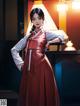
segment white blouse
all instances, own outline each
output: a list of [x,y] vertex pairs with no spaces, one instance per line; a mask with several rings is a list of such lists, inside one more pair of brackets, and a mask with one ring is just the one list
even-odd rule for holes
[[[19,54],[20,51],[25,47],[27,40],[28,36],[24,36],[11,50],[11,52],[14,62],[19,70],[21,70],[22,65],[23,67],[24,62],[20,55]],[[45,31],[46,35],[47,42],[48,41],[49,41],[53,39],[58,37],[59,39],[60,37],[61,41],[64,41],[64,36],[67,34],[62,30],[56,30],[54,31]]]

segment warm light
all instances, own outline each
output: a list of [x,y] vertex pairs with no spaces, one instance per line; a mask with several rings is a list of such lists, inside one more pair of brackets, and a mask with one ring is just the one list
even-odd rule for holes
[[73,46],[73,43],[70,41],[68,41],[66,45],[69,47]]
[[[42,1],[35,1],[33,6],[32,9],[35,8],[41,8],[43,10],[45,17],[43,28],[47,30],[57,30],[57,27],[54,22],[50,15],[45,7],[42,3]],[[33,23],[29,22],[28,29],[27,28],[27,32],[28,34],[32,26],[32,24]]]
[[64,3],[61,3],[57,4],[57,11],[60,12],[64,12],[68,10],[68,5]]
[[35,0],[34,3],[35,4],[42,4],[42,0],[37,1]]
[[73,43],[70,41],[68,41],[66,45],[67,47],[63,50],[66,51],[75,51],[76,50],[74,46],[73,48]]
[[72,9],[79,10],[80,10],[80,2],[74,1],[72,3]]
[[66,18],[67,12],[66,12],[68,9],[68,5],[63,2],[61,2],[57,4],[57,9],[59,16],[59,29],[61,29],[65,31],[66,33]]

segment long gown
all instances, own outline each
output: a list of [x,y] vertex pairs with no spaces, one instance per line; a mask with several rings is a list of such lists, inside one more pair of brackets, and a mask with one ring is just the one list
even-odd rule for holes
[[[45,46],[47,42],[46,36],[46,32],[45,34],[41,29],[36,35],[29,38],[27,39],[29,40],[24,40],[28,43],[25,43],[26,48],[26,52],[25,56],[24,63],[22,70],[22,78],[20,87],[19,102],[18,106],[59,106],[60,101],[59,100],[58,90],[57,87],[54,74],[54,70],[53,70],[51,65],[46,55],[45,54]],[[20,51],[24,46],[20,48],[20,44],[18,43],[17,45],[13,47],[17,51],[16,53]],[[11,51],[13,55],[15,54],[14,49],[11,50],[13,51]],[[16,56],[13,56],[13,57],[15,61]],[[19,60],[19,62],[21,58],[19,57],[20,58]],[[17,66],[17,61],[16,64]],[[54,36],[53,38],[55,38]],[[19,56],[19,54],[17,55]],[[58,38],[58,35],[57,36]]]

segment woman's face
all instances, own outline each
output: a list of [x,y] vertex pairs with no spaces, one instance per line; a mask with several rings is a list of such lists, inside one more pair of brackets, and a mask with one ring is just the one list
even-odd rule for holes
[[43,19],[39,17],[39,15],[35,13],[33,16],[32,21],[33,25],[37,28],[40,28],[43,24],[44,20]]

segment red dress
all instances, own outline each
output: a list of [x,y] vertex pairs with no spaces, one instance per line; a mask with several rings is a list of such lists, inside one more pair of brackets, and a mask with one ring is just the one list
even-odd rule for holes
[[22,72],[22,77],[20,89],[19,102],[19,106],[59,106],[59,99],[56,83],[54,75],[53,70],[47,57],[46,56],[44,51],[46,42],[46,37],[44,32],[40,31],[33,37],[29,38],[26,47],[27,45],[26,49],[27,48],[26,54],[24,62],[23,71],[22,69],[23,74]]

